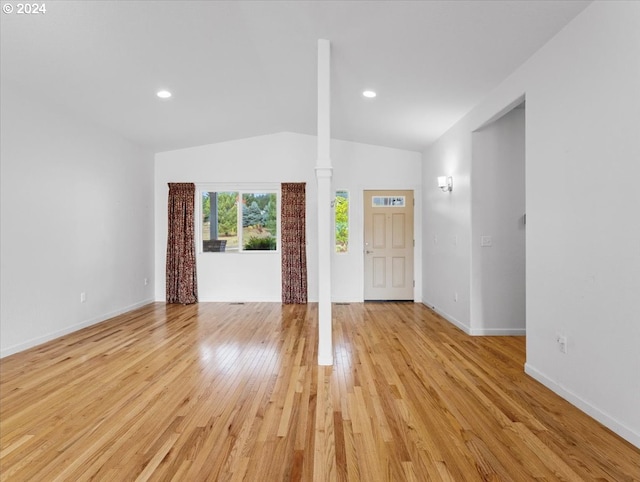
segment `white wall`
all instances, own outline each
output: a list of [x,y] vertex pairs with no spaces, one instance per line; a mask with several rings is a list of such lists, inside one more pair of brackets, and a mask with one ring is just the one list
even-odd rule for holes
[[[152,301],[153,263],[153,198],[152,183],[153,155],[114,134],[38,101],[31,92],[26,94],[10,82],[2,80],[1,162],[1,356],[25,349]],[[80,292],[86,292],[86,302],[80,303]]]
[[[471,195],[470,175],[471,171],[471,136],[466,134],[468,128],[464,125],[453,128],[424,154],[423,173],[423,265],[422,269],[423,285],[423,302],[444,316],[450,321],[468,333],[471,329],[470,312],[470,288],[471,266],[470,260],[471,226],[471,215],[470,211]],[[444,175],[453,177],[453,189],[450,193],[441,191],[437,184],[437,178]]]
[[348,190],[350,195],[350,238],[348,253],[334,253],[332,263],[332,300],[340,302],[360,302],[364,300],[364,231],[363,227],[364,217],[363,195],[365,190],[384,189],[413,190],[415,197],[414,225],[416,241],[414,252],[414,275],[416,286],[413,299],[419,303],[422,299],[422,239],[421,235],[422,219],[421,153],[335,140],[332,141],[333,181],[334,190]]
[[[291,133],[281,133],[156,154],[155,173],[156,219],[156,300],[165,300],[165,268],[167,217],[167,182],[180,182],[242,184],[279,184],[283,182],[307,182],[307,248],[309,301],[317,301],[317,216],[315,167],[316,157],[316,137]],[[334,169],[333,189],[348,189],[351,195],[351,251],[347,254],[334,255],[332,296],[335,301],[363,301],[362,218],[362,188],[392,188],[415,189],[419,196],[420,164],[420,153],[333,140],[331,153]],[[197,259],[199,297],[201,301],[281,301],[281,269],[279,253],[199,253]]]
[[[472,133],[472,190],[471,213],[472,218],[471,257],[471,334],[494,335],[525,335],[525,329],[525,110],[517,107],[499,119]],[[490,244],[486,239],[483,247],[482,237],[491,236]]]
[[[640,447],[640,318],[636,301],[640,290],[640,224],[638,220],[640,165],[640,89],[640,2],[594,2],[424,154],[425,195],[434,181],[433,176],[446,170],[449,160],[447,154],[454,153],[463,178],[470,176],[472,131],[509,110],[526,95],[526,203],[527,210],[526,247],[526,274],[527,372],[634,444]],[[425,196],[425,233],[430,233],[429,217],[439,215],[437,229],[448,236],[469,225],[470,204],[463,199],[456,203],[457,211],[446,204],[446,198],[431,206],[430,194]],[[452,305],[433,288],[438,274],[451,268],[446,259],[438,258],[430,245],[426,243],[424,267],[425,278],[424,299],[448,308]],[[568,337],[568,354],[561,354],[555,339],[559,332]],[[463,268],[452,277],[460,285],[469,280],[468,269]],[[450,197],[468,198],[468,191],[455,188]]]

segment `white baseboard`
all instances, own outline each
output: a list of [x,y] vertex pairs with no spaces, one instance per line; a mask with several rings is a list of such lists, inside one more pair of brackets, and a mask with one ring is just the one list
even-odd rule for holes
[[437,308],[432,304],[425,300],[423,304],[469,335],[472,336],[526,336],[526,329],[522,328],[486,328],[474,329],[458,320],[444,311]]
[[355,299],[337,296],[333,297],[332,296],[331,302],[334,303],[362,303],[365,301],[362,299]]
[[139,302],[85,321],[70,326],[63,329],[34,338],[22,343],[17,344],[0,351],[0,358],[2,358],[34,347],[60,337],[106,320],[141,307],[153,302],[153,299],[147,299]]
[[526,336],[526,329],[520,328],[481,328],[479,329],[472,329],[470,334],[474,336]]
[[524,370],[527,374],[593,418],[607,427],[618,435],[640,449],[640,434],[634,431],[617,420],[574,393],[560,385],[527,363],[525,363]]
[[443,311],[437,308],[432,304],[427,301],[421,302],[430,309],[437,313],[447,321],[454,325],[466,333],[466,334],[471,335],[470,327],[463,323],[459,321],[454,317]]

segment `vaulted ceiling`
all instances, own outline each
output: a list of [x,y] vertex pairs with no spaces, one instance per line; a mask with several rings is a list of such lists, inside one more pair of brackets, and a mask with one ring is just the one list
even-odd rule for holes
[[[317,39],[329,39],[332,46],[332,137],[340,139],[419,151],[434,141],[588,5],[589,1],[523,1],[147,1],[48,1],[45,14],[2,14],[1,49],[2,82],[18,84],[26,95],[114,131],[157,152],[283,131],[316,134],[316,77]],[[172,99],[162,101],[155,96],[162,87],[173,92]],[[364,99],[360,93],[367,88],[377,91],[376,99]]]

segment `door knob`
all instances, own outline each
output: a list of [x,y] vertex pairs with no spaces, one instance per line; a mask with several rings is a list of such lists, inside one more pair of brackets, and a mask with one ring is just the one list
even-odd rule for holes
[[372,251],[366,250],[366,254],[371,254],[374,252]]

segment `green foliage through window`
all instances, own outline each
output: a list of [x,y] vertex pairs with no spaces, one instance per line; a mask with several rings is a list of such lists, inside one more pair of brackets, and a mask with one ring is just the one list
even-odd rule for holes
[[266,237],[258,237],[252,236],[245,242],[244,249],[247,250],[276,250],[276,239],[270,236]]
[[337,191],[335,201],[335,248],[337,253],[344,253],[348,251],[349,231],[349,196],[347,191]]

